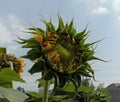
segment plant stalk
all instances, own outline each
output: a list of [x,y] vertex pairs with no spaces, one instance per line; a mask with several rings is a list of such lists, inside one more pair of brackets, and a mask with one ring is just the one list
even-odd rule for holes
[[[10,64],[10,68],[13,70],[14,70],[13,65],[14,64],[10,61],[7,62]],[[12,88],[13,88],[13,81],[9,82],[9,87]]]
[[42,102],[48,102],[48,95],[49,85],[49,81],[46,81],[45,79],[45,83],[43,96]]

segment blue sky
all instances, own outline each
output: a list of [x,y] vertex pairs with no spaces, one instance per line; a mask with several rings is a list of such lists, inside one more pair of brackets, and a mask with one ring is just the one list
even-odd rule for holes
[[[80,31],[88,25],[88,30],[90,30],[90,35],[88,39],[89,42],[94,41],[105,38],[104,40],[97,45],[96,52],[96,56],[106,60],[111,60],[111,61],[107,63],[99,62],[96,61],[92,62],[92,65],[96,71],[95,70],[95,74],[96,80],[99,82],[95,82],[96,84],[101,83],[105,83],[106,87],[109,83],[115,82],[113,83],[120,82],[119,76],[120,78],[120,62],[119,64],[120,59],[119,54],[120,56],[120,45],[119,47],[120,39],[120,0],[18,0],[0,0],[0,36],[1,34],[0,41],[0,46],[7,47],[8,53],[13,53],[17,55],[18,57],[24,54],[27,51],[23,51],[20,47],[14,40],[16,40],[16,35],[20,36],[21,37],[28,37],[28,35],[21,32],[22,31],[27,27],[31,27],[31,25],[37,26],[44,27],[40,20],[42,16],[48,20],[49,20],[50,16],[52,18],[54,23],[57,25],[57,16],[58,12],[61,15],[65,22],[69,22],[74,16],[75,26],[76,27],[78,32]],[[29,76],[31,75],[27,73],[27,71],[30,67],[33,64],[26,60],[26,62],[30,63],[25,67],[25,71],[22,76],[24,78],[27,80],[27,83],[32,83],[30,84],[26,87],[30,87],[34,84],[33,83],[38,76],[38,74],[33,75],[35,76]]]

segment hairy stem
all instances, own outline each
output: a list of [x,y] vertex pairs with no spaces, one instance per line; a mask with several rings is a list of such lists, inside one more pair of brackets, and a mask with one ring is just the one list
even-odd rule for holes
[[43,96],[42,102],[48,102],[48,95],[49,85],[49,81],[46,81],[45,79],[45,83]]

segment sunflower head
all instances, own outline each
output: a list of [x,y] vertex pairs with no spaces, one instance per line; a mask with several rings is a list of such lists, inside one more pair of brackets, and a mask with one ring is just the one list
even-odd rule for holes
[[[0,70],[2,70],[4,68],[8,68],[13,67],[12,68],[20,77],[20,75],[23,71],[23,67],[25,66],[24,61],[22,58],[18,58],[13,54],[1,54],[0,57]],[[12,63],[12,66],[11,65],[10,63]]]
[[30,49],[24,57],[23,55],[23,57],[31,60],[35,62],[35,63],[29,71],[32,74],[36,72],[42,72],[43,74],[43,78],[45,78],[45,80],[49,80],[53,78],[55,79],[55,86],[61,86],[61,87],[65,86],[67,82],[70,82],[68,80],[72,81],[76,88],[77,87],[80,85],[81,80],[81,76],[92,77],[94,77],[94,71],[89,63],[89,61],[94,60],[102,60],[94,56],[94,52],[93,45],[99,41],[94,42],[90,43],[86,43],[86,40],[88,36],[88,32],[86,27],[82,32],[77,32],[75,28],[74,27],[74,20],[72,19],[70,23],[66,23],[65,25],[61,17],[61,16],[58,16],[58,27],[56,28],[53,24],[51,18],[49,22],[45,21],[47,20],[42,20],[46,27],[46,28],[44,31],[42,28],[38,27],[28,28],[28,34],[33,34],[33,37],[29,39],[24,39],[20,38],[21,42],[17,42],[23,45],[21,46],[24,48],[30,48]]

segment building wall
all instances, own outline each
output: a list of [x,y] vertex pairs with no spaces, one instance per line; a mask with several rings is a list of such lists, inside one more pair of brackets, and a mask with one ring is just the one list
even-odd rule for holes
[[120,91],[117,91],[117,90],[113,92],[110,92],[111,100],[111,102],[120,102]]
[[120,102],[120,87],[115,87],[117,86],[113,84],[109,86],[108,85],[107,89],[109,92],[111,97],[111,101],[109,102]]

